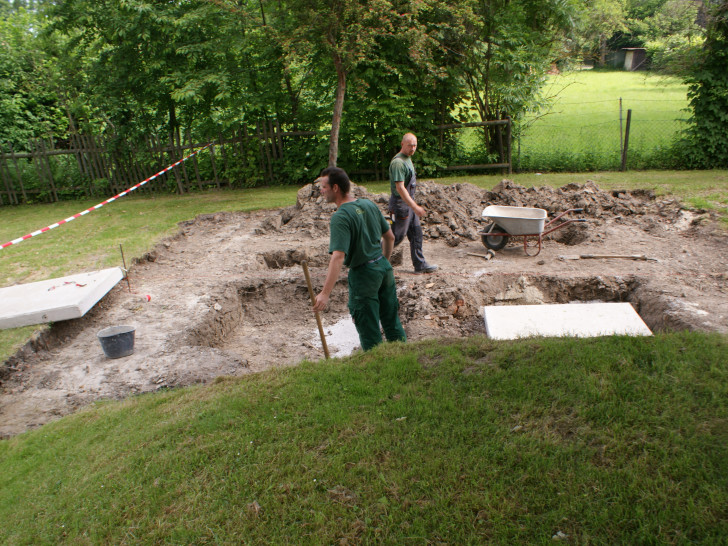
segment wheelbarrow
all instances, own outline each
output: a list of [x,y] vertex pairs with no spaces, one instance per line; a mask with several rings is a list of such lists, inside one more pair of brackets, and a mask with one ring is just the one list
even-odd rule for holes
[[[491,205],[485,208],[482,213],[482,218],[490,221],[482,231],[478,232],[484,245],[488,248],[495,251],[502,249],[508,242],[509,238],[513,236],[523,237],[524,252],[530,256],[537,256],[541,251],[543,237],[571,223],[578,222],[586,222],[586,219],[573,219],[563,220],[556,225],[553,224],[569,213],[579,213],[584,212],[582,208],[567,210],[547,222],[547,210],[536,208]],[[537,243],[537,251],[532,254],[529,250],[529,237],[532,243]]]

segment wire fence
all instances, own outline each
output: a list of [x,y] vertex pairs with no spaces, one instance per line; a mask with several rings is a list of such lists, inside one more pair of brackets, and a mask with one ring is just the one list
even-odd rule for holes
[[620,101],[591,101],[579,103],[562,103],[549,113],[526,120],[516,126],[513,161],[515,170],[524,171],[572,171],[615,170],[622,168],[623,152],[626,146],[626,169],[667,168],[671,167],[671,152],[686,126],[687,114],[684,110],[685,101],[660,99],[636,99]]
[[[649,99],[618,100],[557,103],[550,111],[512,124],[505,120],[439,126],[434,128],[429,143],[418,155],[418,170],[429,177],[448,172],[456,174],[521,171],[586,171],[632,169],[661,169],[678,167],[675,156],[676,144],[686,124],[685,100]],[[0,205],[107,196],[128,188],[201,145],[190,135],[177,134],[167,139],[148,136],[145,142],[133,144],[108,141],[88,135],[75,135],[60,149],[50,140],[35,139],[31,152],[19,152],[0,144]],[[185,192],[214,187],[250,187],[262,185],[294,183],[311,179],[328,150],[328,133],[321,131],[286,131],[273,119],[248,126],[244,125],[214,139],[208,152],[158,178],[145,192]],[[373,152],[353,154],[364,147],[343,140],[342,165],[358,179],[387,179],[386,167],[395,150],[383,143]]]

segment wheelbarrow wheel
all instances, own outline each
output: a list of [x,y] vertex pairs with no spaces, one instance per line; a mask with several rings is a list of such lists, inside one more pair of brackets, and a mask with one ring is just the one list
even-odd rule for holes
[[495,251],[499,250],[505,247],[508,242],[509,238],[507,235],[490,235],[490,233],[505,233],[505,230],[500,227],[495,222],[485,227],[484,233],[481,236],[481,240],[485,247]]

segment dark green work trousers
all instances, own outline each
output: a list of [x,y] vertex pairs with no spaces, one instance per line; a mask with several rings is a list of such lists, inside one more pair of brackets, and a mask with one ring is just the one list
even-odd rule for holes
[[406,335],[398,316],[399,303],[397,297],[395,280],[392,267],[387,259],[383,258],[375,262],[364,264],[349,270],[348,278],[349,298],[348,307],[359,335],[361,346],[365,351],[382,342],[382,336],[380,324],[388,341],[406,341]]

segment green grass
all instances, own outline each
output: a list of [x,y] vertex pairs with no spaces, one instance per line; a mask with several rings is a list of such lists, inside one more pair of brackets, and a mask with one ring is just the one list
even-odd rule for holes
[[182,389],[94,405],[74,415],[0,443],[0,541],[9,544],[102,543],[167,543],[326,544],[355,542],[397,544],[551,543],[558,531],[567,535],[569,544],[720,543],[728,536],[728,350],[725,336],[685,333],[642,338],[565,339],[495,342],[479,336],[463,341],[386,344],[369,353],[236,379],[221,379],[211,386]]
[[[539,112],[524,120],[527,126],[520,142],[520,155],[514,145],[514,161],[520,169],[551,171],[598,170],[617,169],[621,162],[620,133],[626,126],[627,110],[632,110],[629,140],[628,166],[632,168],[669,168],[672,158],[669,151],[673,141],[683,126],[678,120],[687,118],[687,87],[680,80],[645,72],[603,71],[586,70],[550,76],[543,95],[555,97],[551,110]],[[621,98],[623,126],[620,126],[619,98]]]

